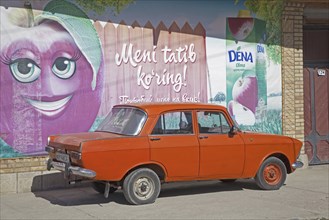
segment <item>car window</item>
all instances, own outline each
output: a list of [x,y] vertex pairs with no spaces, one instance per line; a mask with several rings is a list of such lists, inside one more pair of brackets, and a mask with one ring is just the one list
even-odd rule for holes
[[115,133],[125,135],[137,135],[141,130],[145,122],[147,117],[146,113],[140,110],[135,108],[116,107],[111,110],[111,111],[109,115],[105,118],[96,130],[97,131],[101,131]]
[[157,134],[155,135],[164,134],[192,134],[193,132],[192,116],[192,112],[186,111],[174,111],[176,112],[171,112],[165,113],[159,116],[158,120],[153,130],[152,129],[152,134]]
[[197,113],[197,117],[199,129],[200,134],[201,133],[212,133],[227,134],[230,130],[230,126],[224,114],[220,112],[208,111],[200,111],[198,112]]

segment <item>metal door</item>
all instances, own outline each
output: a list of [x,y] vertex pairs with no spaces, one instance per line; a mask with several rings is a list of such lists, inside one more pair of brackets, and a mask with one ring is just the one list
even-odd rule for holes
[[329,95],[329,68],[304,68],[304,118],[305,122],[304,126],[305,132],[305,151],[308,156],[310,165],[329,163],[329,109],[328,105]]

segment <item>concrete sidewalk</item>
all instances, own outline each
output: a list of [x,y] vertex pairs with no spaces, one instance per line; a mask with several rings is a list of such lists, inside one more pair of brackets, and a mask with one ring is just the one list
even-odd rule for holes
[[227,184],[216,181],[212,181],[164,184],[160,196],[153,205],[133,206],[127,204],[120,190],[113,194],[107,199],[90,188],[86,187],[28,193],[0,195],[0,219],[126,219],[295,219],[329,219],[329,165],[318,165],[299,170],[288,176],[285,186],[276,191],[267,191],[259,190],[253,180],[240,180],[234,183]]

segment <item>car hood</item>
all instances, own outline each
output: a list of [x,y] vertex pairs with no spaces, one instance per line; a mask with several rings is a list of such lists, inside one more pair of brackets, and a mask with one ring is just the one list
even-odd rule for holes
[[69,150],[81,151],[81,143],[92,140],[112,139],[115,138],[124,137],[121,135],[112,133],[104,132],[85,132],[83,133],[56,135],[50,137],[49,145],[53,147]]

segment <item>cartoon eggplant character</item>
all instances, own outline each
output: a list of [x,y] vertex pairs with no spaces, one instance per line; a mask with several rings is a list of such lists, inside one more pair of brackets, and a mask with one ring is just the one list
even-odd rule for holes
[[37,154],[42,153],[47,141],[47,137],[52,134],[88,131],[94,122],[100,108],[103,76],[103,56],[100,41],[96,31],[86,14],[73,4],[62,0],[48,2],[42,14],[33,17],[32,10],[10,8],[6,9],[1,6],[1,41],[0,56],[1,60],[0,87],[0,134],[2,139],[15,150],[24,154]]

